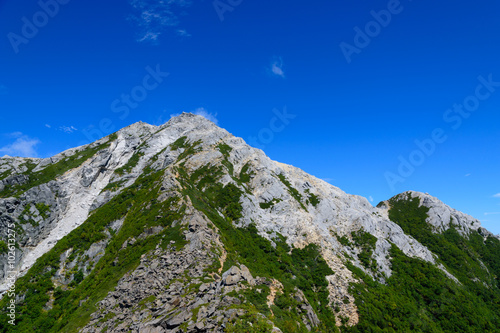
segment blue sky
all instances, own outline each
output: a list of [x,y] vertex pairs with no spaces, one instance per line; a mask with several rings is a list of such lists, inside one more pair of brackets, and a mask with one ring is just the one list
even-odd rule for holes
[[88,0],[0,0],[0,154],[47,157],[69,148],[92,141],[139,120],[158,125],[182,111],[204,114],[235,135],[262,149],[273,159],[296,166],[351,193],[366,196],[375,204],[405,190],[428,192],[451,206],[474,216],[493,232],[500,233],[500,65],[498,58],[500,39],[500,4],[494,0],[433,2],[421,0],[361,1],[277,1],[219,0],[214,1]]

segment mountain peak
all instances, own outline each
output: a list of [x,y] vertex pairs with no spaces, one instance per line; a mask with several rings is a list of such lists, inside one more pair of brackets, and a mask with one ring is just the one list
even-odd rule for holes
[[171,119],[161,126],[163,128],[169,125],[183,123],[194,123],[200,125],[204,124],[204,126],[208,126],[212,125],[218,127],[217,125],[205,117],[203,116],[188,112],[183,112],[180,114],[172,117]]
[[[431,277],[440,277],[437,281],[424,281],[430,285],[446,282],[446,287],[472,284],[479,288],[485,284],[493,289],[498,288],[493,277],[500,265],[492,254],[500,253],[500,242],[480,226],[479,221],[450,207],[426,193],[410,191],[399,194],[374,208],[365,198],[349,194],[292,166],[273,161],[263,153],[201,116],[183,112],[159,127],[138,122],[92,144],[72,149],[45,160],[16,160],[7,167],[0,165],[0,222],[5,226],[16,224],[17,242],[15,269],[20,272],[19,302],[43,302],[39,306],[29,307],[27,318],[44,317],[44,310],[69,323],[83,317],[81,332],[96,332],[108,327],[114,332],[124,327],[133,330],[182,327],[185,332],[205,331],[220,332],[255,312],[260,314],[253,324],[265,325],[268,331],[301,326],[302,330],[325,327],[360,325],[361,332],[370,324],[363,287],[373,292],[414,284],[408,283],[391,284],[405,278],[400,274],[426,269]],[[453,258],[462,258],[478,272],[472,277],[466,276]],[[1,291],[9,288],[8,266],[3,264]],[[80,309],[93,309],[91,315],[65,304],[87,304]],[[277,313],[292,324],[285,324],[270,313]],[[21,318],[19,325],[26,328],[33,324]],[[52,331],[60,330],[62,324],[51,322]],[[412,307],[423,306],[417,300],[411,300]],[[431,306],[415,313],[434,311]],[[453,246],[458,241],[465,250]],[[452,290],[463,299],[462,291]],[[45,294],[47,300],[34,299]],[[399,315],[391,311],[386,318]],[[394,324],[407,319],[398,317]],[[427,278],[425,273],[416,280]]]
[[207,119],[203,116],[190,113],[186,112],[182,112],[181,114],[173,116],[168,121],[161,125],[157,126],[141,121],[139,121],[121,129],[117,132],[125,132],[131,134],[137,134],[140,138],[140,133],[136,131],[156,131],[160,129],[163,129],[174,124],[186,124],[186,126],[198,125],[205,124],[205,125],[212,124],[216,126],[213,122]]

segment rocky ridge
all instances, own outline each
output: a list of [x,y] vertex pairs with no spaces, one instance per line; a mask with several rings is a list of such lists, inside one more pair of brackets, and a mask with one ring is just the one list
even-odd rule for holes
[[[244,193],[240,198],[241,216],[233,222],[242,229],[254,224],[260,236],[274,243],[278,237],[283,237],[291,248],[304,249],[311,244],[315,244],[333,274],[327,276],[330,308],[336,308],[337,324],[356,325],[359,319],[355,298],[349,291],[350,285],[359,281],[345,263],[349,261],[370,276],[383,282],[392,275],[390,249],[394,245],[409,257],[418,258],[437,266],[453,280],[457,280],[428,248],[421,244],[388,217],[389,201],[374,207],[365,198],[347,194],[339,189],[294,167],[270,160],[261,150],[254,148],[200,116],[183,114],[158,127],[142,123],[134,124],[92,144],[67,151],[47,159],[0,158],[0,192],[30,184],[30,175],[45,172],[52,167],[64,171],[49,181],[17,192],[0,199],[0,228],[6,229],[8,223],[20,221],[18,233],[17,267],[22,277],[40,257],[51,250],[61,239],[83,224],[95,211],[104,206],[130,187],[144,174],[146,169],[163,170],[160,203],[188,191],[181,172],[186,172],[192,179],[198,171],[215,167],[225,169],[218,181],[225,186],[232,184]],[[83,332],[95,332],[106,327],[114,331],[162,332],[221,331],[233,320],[244,315],[244,300],[239,292],[265,285],[279,294],[280,282],[253,275],[244,265],[236,263],[223,271],[226,247],[217,228],[206,213],[194,208],[192,201],[184,197],[180,202],[188,208],[182,220],[173,223],[182,229],[188,244],[178,249],[174,240],[166,249],[158,247],[141,257],[139,266],[122,277],[115,288],[102,299]],[[427,194],[406,191],[395,198],[419,198],[421,205],[429,208],[428,222],[436,233],[445,232],[452,224],[464,236],[476,230],[490,236],[477,220],[453,209]],[[101,258],[114,233],[119,232],[123,221],[111,221],[105,238],[95,243],[77,260],[68,251],[60,260],[62,265],[52,281],[66,289],[80,269],[86,278]],[[318,315],[300,289],[293,295],[300,305],[301,321],[308,329],[319,325]],[[368,262],[363,260],[363,248],[356,243],[365,233],[374,237]],[[143,238],[158,234],[164,229],[152,226]],[[129,239],[121,246],[125,249],[135,244],[138,237]],[[204,270],[219,263],[220,268],[208,276]],[[6,255],[2,255],[3,273],[7,272]],[[4,280],[0,288],[6,291],[7,284]],[[66,171],[63,165],[76,165]],[[275,332],[280,330],[271,323]]]

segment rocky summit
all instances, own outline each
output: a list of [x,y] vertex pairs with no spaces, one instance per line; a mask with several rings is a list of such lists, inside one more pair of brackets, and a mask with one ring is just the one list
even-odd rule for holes
[[412,191],[399,194],[373,207],[366,198],[349,194],[292,166],[272,161],[264,153],[200,116],[185,113],[160,126],[137,123],[88,145],[74,148],[47,159],[0,157],[0,292],[0,332],[313,332],[500,332],[500,239],[481,227],[478,220],[449,207],[431,195]]

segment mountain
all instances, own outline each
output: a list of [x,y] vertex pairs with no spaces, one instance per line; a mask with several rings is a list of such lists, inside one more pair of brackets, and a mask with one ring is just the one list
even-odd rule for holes
[[89,145],[75,148],[46,159],[4,157],[0,159],[0,226],[2,233],[0,244],[0,274],[3,297],[0,303],[0,332],[391,332],[500,332],[500,239],[481,227],[479,221],[448,206],[428,194],[409,191],[395,196],[374,207],[365,198],[351,195],[294,167],[270,160],[265,154],[200,116],[185,113],[160,126],[136,123]]

